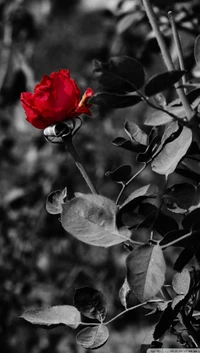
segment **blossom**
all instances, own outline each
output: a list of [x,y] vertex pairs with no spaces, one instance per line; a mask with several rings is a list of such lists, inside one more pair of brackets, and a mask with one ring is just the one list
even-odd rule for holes
[[49,76],[45,74],[42,78],[40,83],[35,86],[33,93],[27,92],[21,93],[20,99],[26,115],[26,120],[38,129],[44,129],[49,126],[68,119],[72,119],[84,113],[84,114],[91,115],[90,108],[91,104],[87,103],[88,100],[94,93],[92,89],[88,88],[83,95],[81,100],[80,91],[75,81],[70,76],[70,70],[61,69],[57,72],[52,72]]

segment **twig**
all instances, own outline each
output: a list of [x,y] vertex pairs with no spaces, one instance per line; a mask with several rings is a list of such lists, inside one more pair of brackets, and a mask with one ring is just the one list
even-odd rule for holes
[[148,163],[144,163],[144,164],[140,170],[137,171],[139,172],[137,172],[124,184],[123,185],[121,190],[117,198],[116,203],[117,204],[118,204],[121,197],[123,193],[126,188],[140,173],[146,168],[147,164]]
[[[180,68],[181,70],[185,70],[184,64],[184,60],[183,53],[182,49],[179,35],[177,30],[175,21],[173,15],[172,11],[169,11],[168,13],[168,17],[171,25],[172,31],[172,32],[176,46],[178,57]],[[183,85],[186,84],[187,80],[186,79],[186,75],[183,75],[181,80]]]
[[[171,57],[161,32],[156,18],[152,7],[149,1],[150,0],[142,0],[148,18],[156,37],[159,46],[165,63],[168,70],[169,71],[175,70],[175,68]],[[194,115],[194,112],[191,107],[185,94],[184,90],[181,86],[180,88],[179,82],[174,85],[175,87],[178,95],[186,112],[187,120],[190,121]]]

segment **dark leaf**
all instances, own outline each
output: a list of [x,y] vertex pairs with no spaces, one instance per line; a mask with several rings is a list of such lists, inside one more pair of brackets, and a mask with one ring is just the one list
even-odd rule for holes
[[148,142],[148,136],[144,131],[140,129],[138,125],[132,122],[128,121],[126,121],[124,127],[126,132],[132,140],[134,140],[136,143],[141,144],[145,146],[147,146]]
[[145,151],[138,154],[137,159],[138,162],[142,162],[147,163],[151,161],[156,153],[158,148],[160,144],[160,136],[156,134]]
[[190,179],[194,181],[195,182],[200,183],[200,175],[186,168],[185,169],[181,168],[177,168],[175,169],[175,173],[176,173],[188,179]]
[[127,308],[127,299],[129,295],[131,290],[127,280],[127,279],[126,277],[122,286],[119,291],[119,297],[122,304],[125,308],[126,310]]
[[[178,230],[172,231],[166,234],[164,238],[160,241],[160,246],[170,246],[169,244],[173,241],[177,240],[175,241],[177,242],[171,245],[176,246],[188,248],[192,248],[200,244],[200,230],[196,231],[183,230],[182,228],[182,230]],[[185,237],[182,239],[180,238]]]
[[59,325],[65,325],[71,328],[76,329],[79,325],[81,321],[81,319],[80,312],[73,306],[67,305],[63,305],[61,306],[55,306],[47,308],[41,309],[28,310],[20,317],[33,324],[39,326],[50,328],[51,326],[53,327]]
[[174,270],[180,272],[183,270],[183,269],[189,262],[193,257],[194,256],[194,252],[191,250],[187,248],[183,250],[182,251],[176,261],[174,265]]
[[64,203],[64,199],[66,198],[67,194],[67,188],[64,188],[62,191],[58,190],[50,193],[47,198],[46,205],[47,212],[51,214],[60,214],[62,211],[62,206]]
[[159,242],[160,246],[165,246],[172,242],[173,241],[177,240],[178,241],[174,244],[174,246],[183,246],[181,245],[180,245],[182,240],[179,241],[178,240],[189,233],[190,233],[190,235],[188,235],[188,238],[192,234],[187,230],[180,229],[182,230],[180,230],[174,230],[166,234],[164,238]]
[[195,60],[197,65],[200,66],[200,35],[198,35],[195,41],[194,50],[194,54]]
[[84,287],[75,290],[74,300],[74,304],[79,311],[84,315],[92,319],[96,319],[100,321],[101,322],[103,321],[106,315],[106,299],[103,294],[99,291],[93,288],[88,287]]
[[147,244],[135,248],[128,256],[127,259],[127,280],[129,285],[131,289],[135,294],[141,302],[148,300],[155,296],[159,291],[164,283],[166,270],[166,266],[165,262],[161,248],[157,245],[153,247]]
[[181,271],[183,272],[179,272],[175,273],[175,274],[172,281],[172,286],[175,292],[178,294],[186,295],[188,292],[190,288],[190,273],[188,269],[186,268],[185,268]]
[[171,71],[167,71],[163,73],[157,75],[149,79],[149,80],[145,86],[145,93],[147,96],[151,96],[170,88],[177,82],[179,81],[182,76],[187,72],[185,71],[177,70],[173,70]]
[[168,209],[172,212],[179,213],[186,213],[191,206],[193,205],[195,198],[196,193],[196,189],[192,184],[186,183],[180,183],[182,184],[177,184],[173,185],[166,190],[163,196],[164,203],[167,209]]
[[139,144],[134,142],[134,141],[126,139],[122,137],[116,137],[115,139],[110,142],[114,145],[130,151],[135,152],[142,152],[147,148],[144,146]]
[[80,345],[86,349],[95,349],[99,348],[104,345],[107,341],[109,337],[109,333],[107,327],[101,324],[101,325],[91,327],[87,327],[83,329],[77,334],[76,338],[76,342]]
[[168,329],[169,329],[172,324],[174,319],[175,319],[176,315],[175,311],[172,308],[170,302],[167,307],[163,313],[162,314],[155,328],[155,330],[153,336],[155,340],[157,340],[163,336]]
[[154,227],[155,227],[155,229],[161,236],[165,236],[168,232],[179,229],[178,222],[177,224],[176,220],[160,211]]
[[129,195],[129,196],[125,201],[120,207],[121,212],[122,211],[125,211],[130,208],[133,210],[138,206],[140,202],[144,200],[146,198],[151,197],[155,198],[157,196],[158,192],[158,188],[157,186],[152,184],[148,184],[136,190]]
[[136,105],[137,104],[142,101],[141,97],[137,95],[130,95],[120,94],[108,92],[100,92],[95,94],[90,98],[89,103],[98,105],[108,107],[111,109],[124,108]]
[[121,219],[122,224],[129,228],[132,228],[139,225],[144,219],[144,217],[138,213],[136,211],[135,213],[131,211],[127,210],[124,212],[122,212],[117,215],[118,218],[116,219]]
[[196,99],[199,98],[200,94],[200,88],[197,88],[193,90],[188,93],[187,96],[188,100],[190,104],[193,104]]
[[143,86],[145,77],[143,66],[137,61],[127,56],[120,56],[118,57],[114,57],[110,58],[109,62],[105,63],[95,60],[94,63],[94,73],[99,82],[105,91],[111,92],[122,93],[131,92],[135,91]]
[[[149,227],[155,222],[154,227],[154,228],[159,234],[163,236],[167,233],[175,229],[178,229],[178,224],[173,218],[169,216],[164,214],[163,212],[159,210],[158,216],[157,214],[158,208],[154,205],[151,204],[147,202],[145,202],[140,204],[139,209],[139,213],[141,213],[145,218],[141,224],[140,223],[140,227],[145,226],[149,226]],[[156,215],[157,215],[156,223],[155,220]]]
[[196,208],[196,209],[189,213],[184,217],[182,221],[182,225],[184,229],[192,229],[192,228],[197,221],[198,220],[200,219],[200,208]]
[[61,222],[64,229],[78,239],[90,245],[106,247],[112,246],[125,241],[130,238],[130,231],[123,229],[123,231],[119,230],[116,225],[116,218],[117,206],[113,201],[103,196],[98,195],[78,193],[76,197],[63,205],[63,210],[61,216]]
[[106,172],[105,175],[111,178],[113,181],[118,182],[126,182],[130,177],[130,176],[132,169],[130,165],[123,165],[114,170]]
[[165,108],[166,112],[160,111],[158,110],[150,115],[145,121],[145,125],[154,126],[160,126],[166,124],[167,124],[173,121],[173,117],[167,113],[167,111],[170,113],[174,114],[178,118],[182,119],[184,118],[186,114],[184,108],[181,106],[177,106],[179,107],[167,107]]
[[[193,155],[193,158],[187,158],[187,156],[182,160],[182,164],[191,170],[198,174],[200,174],[199,171],[200,173],[200,164],[199,155]],[[197,157],[196,159],[192,159],[196,157]]]
[[[164,133],[162,139],[161,145],[162,145],[161,151],[153,160],[151,164],[153,171],[159,174],[168,175],[174,172],[178,164],[182,158],[186,153],[192,141],[192,133],[190,129],[185,126],[180,130],[179,129],[177,122],[172,122],[167,128]],[[177,130],[179,135],[176,137]]]

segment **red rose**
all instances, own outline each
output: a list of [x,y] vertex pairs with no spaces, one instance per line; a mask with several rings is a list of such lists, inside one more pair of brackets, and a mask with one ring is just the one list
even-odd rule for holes
[[92,105],[87,103],[88,99],[93,95],[93,91],[90,87],[86,90],[81,100],[80,99],[80,91],[74,80],[70,78],[70,74],[69,70],[60,69],[59,72],[54,72],[49,75],[51,76],[44,75],[40,83],[35,86],[33,93],[27,92],[22,93],[20,99],[26,115],[26,120],[31,123],[35,128],[44,129],[50,125],[70,119],[74,118],[83,113],[89,115],[91,115],[89,108]]

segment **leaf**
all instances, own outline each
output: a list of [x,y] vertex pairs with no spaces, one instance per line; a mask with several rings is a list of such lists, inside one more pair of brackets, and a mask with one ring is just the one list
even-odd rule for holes
[[[177,130],[178,126],[176,122],[172,122],[164,133],[163,138],[165,142],[162,142],[165,144],[161,151],[154,159],[151,164],[153,171],[159,174],[168,175],[174,172],[178,164],[182,158],[186,153],[192,141],[192,133],[190,129],[184,126],[178,137],[173,140],[173,135]],[[167,139],[172,138],[172,142]]]
[[182,223],[183,228],[188,229],[192,229],[192,228],[197,221],[198,220],[200,219],[200,208],[198,208],[189,213],[183,218]]
[[195,60],[197,65],[200,66],[200,35],[198,35],[195,41],[194,50],[194,54]]
[[109,177],[114,181],[117,182],[124,182],[128,181],[129,178],[131,173],[132,169],[130,165],[123,165],[119,167],[112,171],[109,171],[104,174]]
[[148,136],[144,131],[140,129],[138,125],[134,123],[127,120],[126,121],[124,127],[125,130],[129,137],[135,141],[136,143],[141,144],[145,146],[147,146],[148,142]]
[[94,63],[94,72],[95,76],[99,81],[99,82],[105,91],[109,92],[124,93],[136,91],[142,87],[144,83],[145,75],[143,67],[138,61],[127,56],[120,56],[118,57],[114,57],[110,58],[109,62],[105,63],[95,60]]
[[132,210],[138,206],[138,204],[146,198],[150,197],[154,197],[154,198],[158,195],[158,191],[159,191],[157,186],[152,184],[148,184],[132,192],[122,205],[120,206],[120,210],[123,211],[130,207],[131,207]]
[[193,257],[194,255],[194,251],[187,248],[183,250],[182,251],[176,261],[173,268],[174,268],[175,271],[181,272],[183,269],[189,262]]
[[120,147],[127,150],[134,152],[142,152],[147,148],[144,146],[139,144],[134,142],[134,141],[126,139],[122,137],[116,137],[115,139],[111,141],[112,144],[118,147]]
[[108,92],[100,92],[95,94],[90,98],[89,103],[98,105],[106,107],[108,107],[111,109],[115,109],[124,108],[136,105],[137,104],[142,101],[141,97],[137,95],[120,94]]
[[115,245],[125,241],[130,238],[130,231],[119,232],[116,225],[116,218],[117,206],[113,201],[103,196],[90,194],[83,194],[79,193],[78,196],[63,205],[63,210],[61,216],[61,222],[64,229],[78,239],[90,245],[106,247]]
[[176,315],[175,311],[172,308],[170,302],[167,307],[163,313],[162,313],[160,318],[155,328],[155,330],[153,336],[155,340],[157,340],[162,337],[165,333],[170,327],[172,325],[174,318],[175,320]]
[[[149,227],[155,222],[154,226],[154,228],[159,234],[163,236],[167,233],[175,229],[178,229],[178,224],[173,218],[169,216],[164,214],[163,212],[159,210],[158,216],[157,214],[158,208],[151,204],[147,202],[145,202],[140,204],[139,209],[139,213],[140,213],[145,216],[145,220],[139,225],[141,226],[139,227],[146,226],[146,222]],[[156,215],[157,215],[156,223],[155,220]],[[149,224],[147,223],[149,220]]]
[[172,281],[172,286],[174,290],[177,294],[186,295],[188,292],[190,288],[190,273],[188,269],[186,268],[185,268],[181,271],[183,272],[179,272],[175,273],[175,274]]
[[[200,160],[195,160],[188,158],[187,159],[187,155],[186,158],[183,159],[182,164],[184,165],[191,170],[198,174],[200,173]],[[193,159],[194,158],[197,156],[193,155]],[[196,157],[199,158],[199,156]]]
[[100,321],[101,322],[105,319],[106,313],[106,299],[103,294],[99,291],[93,288],[88,287],[84,287],[82,288],[76,289],[74,297],[74,304],[79,311],[84,315],[92,319],[96,319]]
[[80,345],[84,347],[86,349],[95,349],[99,348],[104,345],[107,341],[109,337],[109,332],[106,326],[101,324],[101,325],[96,326],[92,327],[88,327],[83,329],[77,334],[76,338],[76,342]]
[[168,89],[172,87],[175,83],[179,81],[182,76],[187,72],[183,70],[173,70],[171,71],[167,71],[163,73],[155,75],[154,77],[150,78],[146,85],[145,86],[145,93],[147,96],[151,96]]
[[164,238],[159,242],[160,246],[165,246],[172,242],[172,241],[177,240],[177,242],[173,245],[176,246],[182,246],[180,242],[182,241],[180,240],[179,242],[178,239],[183,237],[184,236],[190,232],[188,230],[184,230],[182,229],[180,230],[174,230],[166,234]]
[[194,181],[195,182],[200,183],[200,175],[186,168],[182,169],[184,168],[177,168],[175,169],[175,173],[176,173],[188,179],[190,179]]
[[71,328],[76,329],[79,325],[81,321],[81,319],[80,312],[73,306],[67,305],[64,305],[60,306],[55,306],[47,308],[42,309],[38,309],[28,310],[20,317],[32,324],[42,326],[47,326],[49,329],[51,326],[60,325],[65,325]]
[[126,277],[122,286],[119,291],[119,297],[122,304],[125,308],[126,310],[127,308],[127,299],[129,295],[131,290],[127,280],[127,279]]
[[[198,246],[200,237],[200,230],[194,231],[185,230],[181,229],[183,230],[178,230],[167,233],[165,237],[160,241],[160,246],[164,246],[165,245],[169,246],[169,244],[172,241],[176,240],[176,243],[172,244],[173,246],[177,246],[181,247],[190,248],[190,249],[194,247],[194,246]],[[185,236],[184,238],[179,240],[179,238],[183,238],[181,237]]]
[[62,191],[58,190],[50,193],[47,198],[46,205],[46,209],[48,213],[53,214],[60,214],[62,211],[62,205],[64,202],[65,197],[66,199],[67,193],[67,188],[64,188]]
[[150,126],[160,126],[166,124],[167,124],[173,121],[173,117],[167,113],[168,112],[173,114],[179,118],[180,118],[180,120],[184,118],[186,114],[184,108],[181,106],[177,106],[179,107],[167,107],[165,108],[166,112],[161,111],[158,110],[150,115],[145,121],[144,124]]
[[200,94],[200,88],[196,88],[196,89],[190,91],[187,95],[188,100],[190,104],[193,104],[196,99],[199,98]]
[[163,196],[163,200],[166,207],[166,208],[172,212],[177,213],[186,213],[191,206],[193,205],[195,198],[196,193],[196,189],[192,184],[186,183],[180,183],[182,184],[177,184],[173,185],[166,190]]
[[128,255],[127,260],[127,280],[129,285],[131,289],[135,294],[141,302],[148,300],[155,296],[159,291],[164,283],[166,270],[166,266],[162,250],[158,245],[152,246],[145,244],[136,248]]

